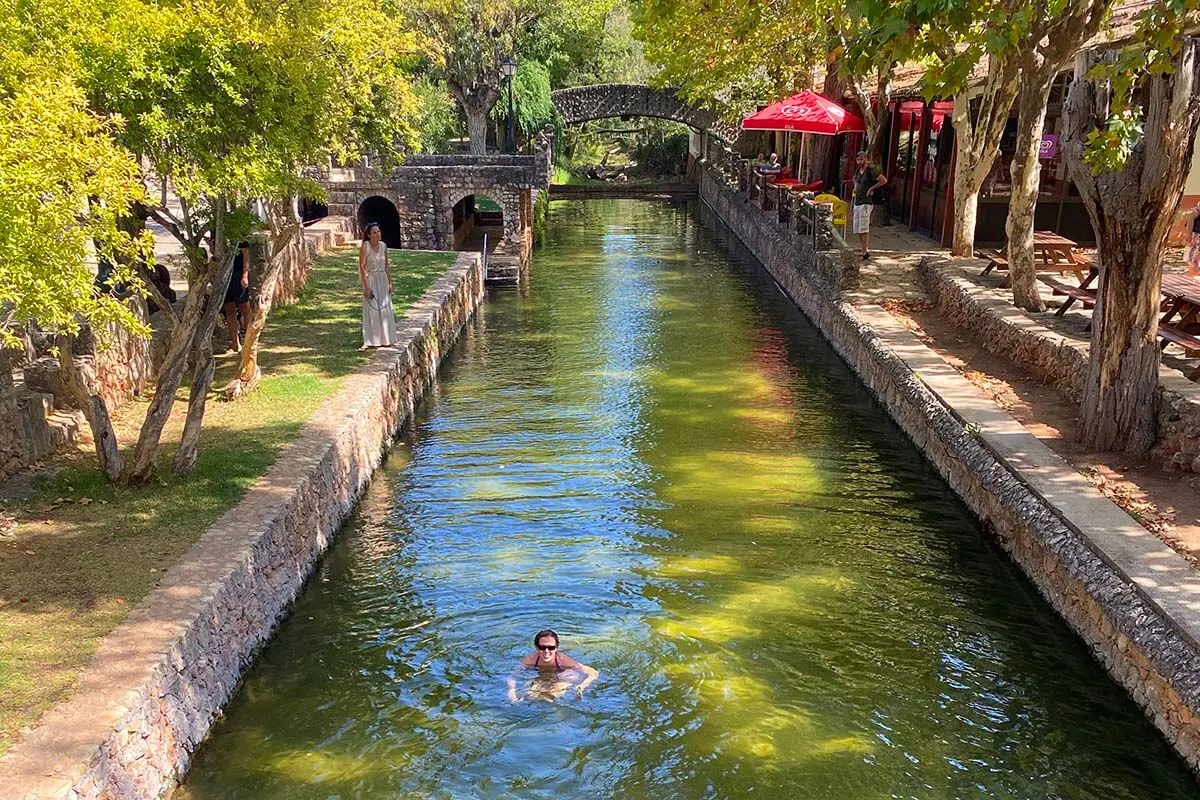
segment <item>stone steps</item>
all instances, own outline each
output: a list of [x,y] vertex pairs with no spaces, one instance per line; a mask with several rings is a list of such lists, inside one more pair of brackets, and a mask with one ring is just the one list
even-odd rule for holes
[[520,266],[515,260],[503,259],[496,256],[488,260],[485,284],[494,285],[515,286],[520,284]]

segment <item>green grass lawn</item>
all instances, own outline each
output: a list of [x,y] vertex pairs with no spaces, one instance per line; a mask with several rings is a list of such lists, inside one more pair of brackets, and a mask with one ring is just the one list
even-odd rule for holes
[[[264,378],[258,390],[235,403],[208,402],[196,471],[184,480],[170,475],[170,464],[182,425],[187,398],[182,396],[164,433],[160,458],[161,484],[137,489],[115,488],[105,482],[90,452],[72,451],[57,455],[27,492],[0,507],[17,525],[0,540],[0,755],[12,744],[21,730],[70,693],[96,646],[158,582],[162,575],[219,516],[236,504],[325,399],[336,393],[345,377],[366,362],[370,355],[361,351],[361,295],[357,281],[357,252],[342,251],[319,258],[298,303],[276,309],[268,319],[259,355]],[[391,251],[396,313],[401,315],[453,262],[454,254]],[[122,442],[133,442],[147,404],[140,400],[118,411],[114,420]],[[236,371],[236,354],[219,355],[215,390],[225,385]]]

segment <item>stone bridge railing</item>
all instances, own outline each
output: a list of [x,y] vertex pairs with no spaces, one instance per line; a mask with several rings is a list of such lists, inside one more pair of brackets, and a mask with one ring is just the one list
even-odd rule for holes
[[679,99],[673,89],[657,89],[643,85],[621,84],[599,84],[555,90],[551,94],[552,103],[567,124],[576,124],[592,120],[619,117],[647,117],[665,119],[681,123],[701,131],[707,131],[727,141],[735,141],[740,133],[738,129],[725,123],[713,112],[697,108]]

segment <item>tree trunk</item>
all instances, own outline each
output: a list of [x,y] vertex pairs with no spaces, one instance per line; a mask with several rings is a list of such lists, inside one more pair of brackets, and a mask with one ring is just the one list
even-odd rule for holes
[[1035,53],[1029,53],[1023,63],[1016,150],[1010,169],[1012,188],[1006,225],[1007,251],[1014,302],[1018,307],[1030,311],[1043,312],[1046,308],[1038,292],[1033,248],[1034,218],[1040,187],[1040,166],[1039,154],[1049,94],[1060,64],[1048,62]]
[[196,331],[197,339],[192,355],[193,371],[193,379],[189,391],[189,401],[180,445],[173,460],[173,472],[176,476],[183,477],[189,475],[193,471],[198,453],[198,443],[208,396],[215,370],[215,364],[211,342],[213,331],[210,327],[206,336],[203,323]]
[[201,319],[205,314],[205,303],[209,296],[217,297],[220,290],[227,285],[232,269],[234,253],[225,236],[223,217],[224,202],[218,199],[214,239],[217,243],[214,258],[204,265],[191,264],[200,277],[192,283],[179,324],[172,329],[167,352],[160,367],[154,396],[140,431],[127,481],[136,485],[150,482],[156,477],[157,457],[162,431],[170,415],[182,379]]
[[1143,130],[1151,133],[1136,143],[1121,169],[1095,174],[1084,160],[1089,134],[1105,127],[1109,114],[1107,90],[1088,81],[1081,70],[1072,85],[1065,110],[1064,156],[1071,175],[1084,201],[1096,233],[1099,248],[1100,270],[1097,304],[1094,310],[1089,368],[1082,399],[1080,437],[1087,444],[1099,450],[1119,450],[1140,458],[1146,456],[1157,440],[1159,347],[1157,341],[1162,255],[1166,237],[1181,200],[1184,182],[1192,161],[1197,127],[1200,122],[1200,68],[1196,40],[1186,38],[1171,73],[1148,79]]
[[233,258],[231,254],[223,283],[220,279],[213,284],[204,313],[195,331],[191,351],[191,360],[193,367],[193,379],[189,392],[189,400],[181,441],[173,462],[173,473],[181,477],[190,474],[195,465],[198,449],[198,443],[207,401],[215,369],[212,347],[212,339],[216,325],[222,314],[223,298],[222,292],[232,273]]
[[955,95],[952,117],[957,149],[954,179],[954,207],[955,213],[952,248],[953,256],[971,258],[974,254],[974,240],[980,190],[999,153],[999,143],[1019,88],[1019,63],[1015,56],[990,56],[988,75],[973,116],[970,101],[964,91]]
[[101,469],[111,483],[120,479],[122,465],[117,438],[105,401],[97,391],[94,372],[94,358],[76,358],[73,350],[74,336],[60,335],[57,342],[61,371],[68,390],[87,420],[93,437],[95,450]]
[[1157,334],[1161,278],[1161,257],[1159,249],[1149,250],[1143,247],[1141,224],[1122,224],[1113,222],[1102,243],[1106,268],[1101,276],[1094,313],[1089,370],[1082,401],[1081,439],[1100,450],[1121,450],[1136,456],[1145,456],[1157,440],[1158,371],[1160,356]]
[[487,111],[469,107],[464,108],[466,116],[470,155],[486,155],[487,118]]
[[485,155],[488,117],[499,96],[499,85],[484,84],[465,87],[450,81],[448,88],[463,109],[467,124],[470,148],[469,152],[473,155]]
[[984,177],[979,177],[970,169],[960,165],[954,172],[954,210],[952,252],[954,256],[969,258],[974,256],[974,237],[977,220],[979,195]]
[[248,322],[240,357],[238,373],[232,381],[222,389],[221,396],[224,401],[233,401],[255,390],[261,379],[261,370],[258,363],[259,344],[266,321],[273,307],[274,297],[285,267],[290,259],[308,259],[301,233],[302,224],[295,214],[280,206],[269,210],[271,232],[267,244],[266,264],[252,308],[252,318]]

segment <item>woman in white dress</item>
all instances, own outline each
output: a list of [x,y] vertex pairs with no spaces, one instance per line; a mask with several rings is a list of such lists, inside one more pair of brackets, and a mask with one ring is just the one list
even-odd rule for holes
[[367,226],[365,239],[360,247],[359,270],[363,296],[363,332],[364,348],[390,346],[395,343],[395,319],[392,303],[392,283],[388,267],[387,247],[381,240],[381,231],[378,224],[372,223]]

